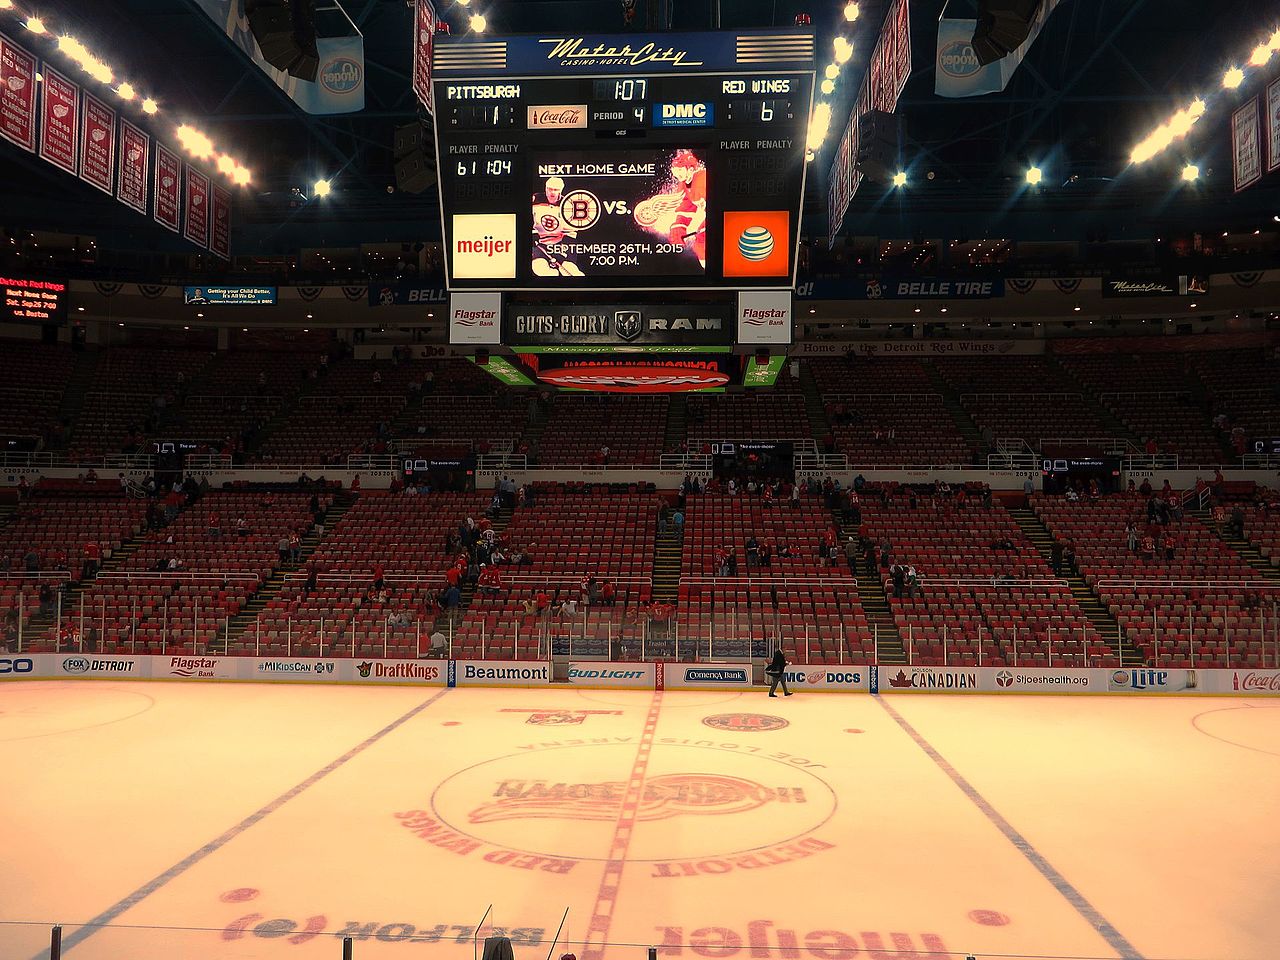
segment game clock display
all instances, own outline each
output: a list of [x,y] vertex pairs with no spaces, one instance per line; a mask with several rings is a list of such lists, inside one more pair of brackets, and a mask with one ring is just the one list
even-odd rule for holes
[[439,184],[450,288],[527,290],[787,288],[793,284],[805,168],[805,141],[813,87],[812,35],[804,32],[777,31],[766,34],[672,34],[659,37],[511,38],[500,39],[438,38],[435,68]]

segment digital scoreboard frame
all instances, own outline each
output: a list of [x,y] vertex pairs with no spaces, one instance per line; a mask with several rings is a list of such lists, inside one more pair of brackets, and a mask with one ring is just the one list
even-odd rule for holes
[[437,37],[434,49],[435,136],[449,290],[689,290],[786,289],[794,285],[806,165],[804,157],[814,82],[814,36],[808,29],[644,35]]

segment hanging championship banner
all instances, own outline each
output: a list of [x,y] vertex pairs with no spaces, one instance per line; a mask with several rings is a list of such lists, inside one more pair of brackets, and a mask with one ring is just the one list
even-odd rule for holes
[[1234,190],[1240,192],[1260,180],[1262,176],[1262,167],[1258,97],[1256,96],[1233,112],[1231,125]]
[[74,175],[77,171],[77,163],[79,124],[79,87],[45,63],[43,67],[43,99],[40,127],[40,157]]
[[175,232],[180,231],[181,191],[181,159],[157,140],[155,154],[154,217],[160,224]]
[[417,0],[415,23],[413,78],[412,84],[414,92],[428,115],[434,116],[434,106],[431,76],[434,39],[437,22],[437,15],[431,0]]
[[35,89],[35,57],[0,33],[0,136],[30,152],[35,151]]
[[1280,168],[1280,77],[1267,86],[1265,101],[1266,112],[1265,123],[1268,136],[1267,171],[1272,172]]
[[113,193],[116,143],[116,112],[86,91],[83,98],[80,158],[80,175],[83,180],[109,195]]
[[120,126],[116,196],[119,201],[134,210],[145,215],[147,211],[147,189],[150,139],[148,135],[121,117]]
[[214,184],[212,188],[211,199],[212,219],[209,248],[212,253],[224,259],[230,259],[231,199],[230,192]]
[[189,164],[185,164],[186,203],[183,234],[190,241],[200,247],[208,247],[209,239],[209,192],[210,182],[208,177],[194,168]]

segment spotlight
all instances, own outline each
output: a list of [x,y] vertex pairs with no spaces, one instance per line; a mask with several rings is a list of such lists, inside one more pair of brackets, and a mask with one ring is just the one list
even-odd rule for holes
[[921,313],[921,307],[917,306],[913,308],[913,312],[917,314]]
[[903,171],[899,171],[893,175],[893,185],[896,187],[904,187],[907,182],[907,174]]
[[806,162],[812,162],[815,158],[816,155],[814,150],[811,148],[806,148],[805,158]]
[[822,80],[820,90],[825,95],[829,95],[833,94],[835,87],[835,81],[829,78]]
[[1204,100],[1200,98],[1195,98],[1186,110],[1192,117],[1197,119],[1204,114],[1206,108],[1206,104]]
[[244,186],[249,184],[251,180],[251,173],[246,167],[238,166],[232,175],[232,179],[237,185]]
[[1037,185],[1042,181],[1043,175],[1043,171],[1037,166],[1032,166],[1026,171],[1025,178],[1027,185]]
[[1189,308],[1193,309],[1197,308],[1198,304],[1194,302],[1193,302],[1189,304]]
[[815,307],[810,307],[808,312],[812,315],[817,313],[815,312],[817,312]]
[[1273,52],[1270,46],[1266,44],[1259,44],[1253,51],[1249,61],[1252,66],[1261,66],[1267,63]]
[[12,0],[0,0],[0,10],[4,10],[11,9],[13,5]]
[[80,41],[70,35],[60,37],[58,41],[58,50],[78,63],[82,63],[88,59],[90,55],[88,51]]
[[487,28],[487,18],[482,14],[475,14],[470,19],[469,24],[472,31],[476,33],[483,33]]
[[318,179],[313,186],[313,195],[316,197],[323,197],[327,196],[331,193],[332,187],[331,182],[327,179]]
[[212,141],[205,135],[194,127],[185,124],[178,127],[177,134],[179,141],[188,152],[198,157],[207,158],[213,155],[214,149]]
[[835,60],[837,64],[841,65],[847,62],[853,56],[853,45],[848,39],[842,36],[837,36],[834,41]]
[[1081,311],[1081,307],[1079,305],[1075,305],[1073,308],[1073,312],[1079,312]]
[[1197,165],[1189,163],[1184,166],[1181,176],[1183,181],[1188,182],[1192,182],[1198,179],[1200,171]]
[[944,306],[940,308],[940,312],[944,314],[948,312],[948,307]]
[[142,109],[145,114],[154,115],[158,110],[158,103],[152,98],[148,97],[143,100]]
[[850,1],[845,6],[843,11],[844,19],[848,22],[853,22],[857,20],[860,14],[860,10],[857,2]]
[[233,158],[227,155],[221,155],[217,158],[216,165],[219,172],[227,176],[233,176],[237,165]]
[[40,18],[36,16],[32,16],[27,19],[25,25],[28,30],[36,34],[44,34],[46,30],[45,26]]
[[1242,83],[1245,77],[1243,70],[1238,67],[1232,67],[1225,72],[1222,81],[1222,86],[1227,89],[1237,89]]
[[[1273,52],[1280,52],[1280,29],[1278,29],[1273,32],[1268,45]],[[0,2],[0,6],[4,6],[4,4]]]
[[831,63],[825,69],[825,78],[833,80],[839,77],[840,69],[838,65],[834,63]]
[[455,0],[458,6],[465,7],[470,5],[471,0]]
[[127,101],[135,98],[136,92],[133,86],[127,82],[123,82],[117,89],[117,95],[122,99]]

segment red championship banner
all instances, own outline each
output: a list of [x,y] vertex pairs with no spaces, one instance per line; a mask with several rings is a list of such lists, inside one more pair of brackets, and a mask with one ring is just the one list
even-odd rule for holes
[[79,86],[56,71],[47,62],[43,64],[43,99],[40,127],[40,157],[74,175],[77,171],[78,138],[79,130]]
[[36,98],[36,60],[32,55],[0,33],[0,135],[29,152],[34,152],[36,144],[35,102]]
[[431,79],[434,38],[437,24],[437,15],[431,0],[417,0],[417,5],[415,21],[414,58],[412,83],[415,94],[427,113],[434,116],[434,105]]
[[230,259],[231,201],[231,193],[215,184],[211,190],[212,221],[211,226],[209,248],[213,254],[224,259]]
[[116,112],[86,91],[83,98],[80,162],[80,175],[82,179],[106,193],[113,194],[116,141]]
[[155,154],[154,199],[154,217],[157,222],[175,232],[180,231],[181,191],[181,162],[178,156],[170,151],[157,140]]
[[210,182],[208,177],[194,168],[190,164],[186,164],[186,206],[183,233],[188,240],[200,247],[208,247],[209,239],[209,219],[210,211],[209,194]]
[[147,134],[121,117],[118,155],[117,200],[145,216],[147,210],[147,200],[150,138]]

